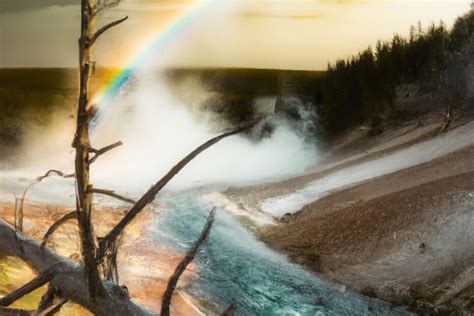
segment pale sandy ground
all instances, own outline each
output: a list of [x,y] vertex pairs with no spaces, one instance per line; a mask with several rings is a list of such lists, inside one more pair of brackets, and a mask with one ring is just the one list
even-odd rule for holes
[[[151,209],[137,216],[122,238],[122,242],[119,252],[118,264],[120,281],[120,285],[126,285],[132,298],[136,301],[155,311],[159,311],[162,294],[166,286],[168,279],[184,254],[173,252],[169,249],[161,249],[155,246],[145,231],[151,223]],[[67,212],[68,208],[64,206],[26,203],[24,209],[25,214],[24,229],[26,234],[34,239],[41,240],[49,226]],[[34,276],[34,272],[27,264],[16,258],[8,256],[9,255],[0,251],[0,296],[31,280]],[[50,240],[48,247],[65,256],[77,260],[79,251],[77,225],[74,221],[70,221],[58,230]],[[95,210],[93,221],[99,236],[105,235],[124,214],[124,209],[100,207]],[[190,273],[185,273],[173,298],[171,311],[173,315],[202,315],[195,305],[187,299],[185,293],[180,293],[180,287],[186,283],[186,276]],[[47,288],[43,287],[15,303],[13,307],[29,309],[35,309],[41,296]],[[13,222],[14,204],[9,202],[0,202],[0,218],[9,222]],[[68,302],[58,315],[88,315],[90,314],[79,306]],[[195,269],[190,265],[189,270]]]
[[[226,197],[241,214],[249,207],[253,217],[260,212],[267,219],[269,211],[265,207],[265,201],[276,201],[291,214],[285,214],[280,210],[274,214],[274,225],[253,222],[252,227],[268,245],[287,254],[295,261],[323,274],[329,278],[365,294],[408,306],[422,314],[474,314],[474,301],[470,299],[474,293],[474,218],[474,125],[471,116],[459,118],[448,133],[438,133],[443,120],[433,113],[401,125],[392,126],[390,130],[375,138],[366,137],[363,129],[354,131],[342,138],[325,159],[327,163],[318,171],[296,178],[277,183],[227,190]],[[298,201],[287,198],[308,189],[313,190]],[[376,177],[370,177],[369,171],[378,168],[388,172],[373,172]],[[357,177],[363,173],[368,177]],[[337,176],[339,183],[332,180]]]

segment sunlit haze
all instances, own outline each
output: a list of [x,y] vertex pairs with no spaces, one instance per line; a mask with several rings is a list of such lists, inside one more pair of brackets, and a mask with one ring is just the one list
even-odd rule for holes
[[[187,19],[182,27],[173,31],[172,39],[154,47],[152,58],[159,64],[168,66],[217,67],[245,67],[299,69],[324,69],[329,61],[346,57],[370,45],[374,45],[378,39],[390,39],[394,33],[408,35],[410,25],[437,23],[442,20],[450,27],[455,18],[468,10],[470,0],[432,1],[349,1],[311,0],[277,1],[254,0],[250,1],[215,1],[199,14]],[[45,1],[44,5],[38,4],[27,7],[15,1],[7,1],[0,6],[0,67],[59,67],[76,65],[79,12],[78,5],[51,5],[58,1]],[[115,29],[96,46],[96,57],[98,64],[106,66],[123,67],[167,26],[180,20],[188,13],[203,3],[194,1],[129,0],[123,2],[119,7],[101,17],[98,23],[105,23],[126,15],[130,16],[127,23]],[[57,2],[71,4],[75,1]]]

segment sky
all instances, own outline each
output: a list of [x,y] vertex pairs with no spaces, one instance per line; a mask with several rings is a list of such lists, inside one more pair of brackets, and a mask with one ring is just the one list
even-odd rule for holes
[[[147,57],[142,62],[145,66],[154,65],[180,67],[240,67],[318,70],[325,69],[328,63],[354,54],[381,39],[388,40],[396,33],[408,36],[410,25],[417,25],[419,20],[424,25],[442,20],[450,27],[456,17],[469,10],[470,0],[263,0],[217,0],[192,18],[179,19],[201,5],[200,0],[124,0],[118,7],[101,15],[98,21],[98,26],[127,15],[129,20],[107,33],[94,48],[94,57],[98,65],[116,67],[126,67],[140,52],[147,51]],[[79,0],[0,0],[0,67],[73,67],[77,65],[77,42],[80,21]],[[153,40],[163,34],[163,29],[176,21],[181,21],[180,28],[168,33],[167,40],[163,40],[157,45],[149,45]]]

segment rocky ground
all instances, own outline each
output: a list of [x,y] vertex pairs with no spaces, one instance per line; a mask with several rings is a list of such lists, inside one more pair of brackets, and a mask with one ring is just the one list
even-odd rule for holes
[[[320,198],[310,202],[295,213],[275,218],[276,225],[253,224],[254,229],[269,246],[287,254],[290,258],[335,281],[367,295],[410,306],[412,310],[425,314],[474,314],[474,302],[471,298],[474,293],[473,261],[474,257],[474,232],[472,228],[474,211],[474,145],[469,145],[444,155],[429,157],[424,162],[386,174],[340,187],[327,192]],[[458,144],[472,136],[472,116],[467,115],[459,117],[448,132],[441,132],[442,117],[435,113],[430,113],[405,122],[391,125],[379,136],[369,137],[365,128],[355,130],[334,141],[320,168],[303,176],[276,183],[228,190],[225,194],[237,208],[247,209],[254,215],[264,211],[261,201],[296,192],[314,181],[324,182],[327,177],[341,171],[352,171],[370,166],[370,162],[430,140],[433,146],[446,146]],[[401,154],[399,159],[412,159]]]

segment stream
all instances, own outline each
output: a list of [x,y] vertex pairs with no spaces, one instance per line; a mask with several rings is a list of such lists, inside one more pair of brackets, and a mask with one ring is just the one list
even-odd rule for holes
[[[215,222],[208,239],[193,263],[198,267],[184,290],[216,314],[223,311],[231,304],[235,304],[237,315],[405,315],[410,313],[400,308],[394,308],[384,302],[363,297],[347,290],[342,286],[335,285],[312,273],[300,266],[292,263],[284,256],[270,249],[256,238],[234,218],[222,209],[218,209]],[[166,209],[158,214],[150,231],[157,245],[164,245],[185,252],[198,237],[213,206],[201,199],[197,192],[189,192],[160,198]]]

